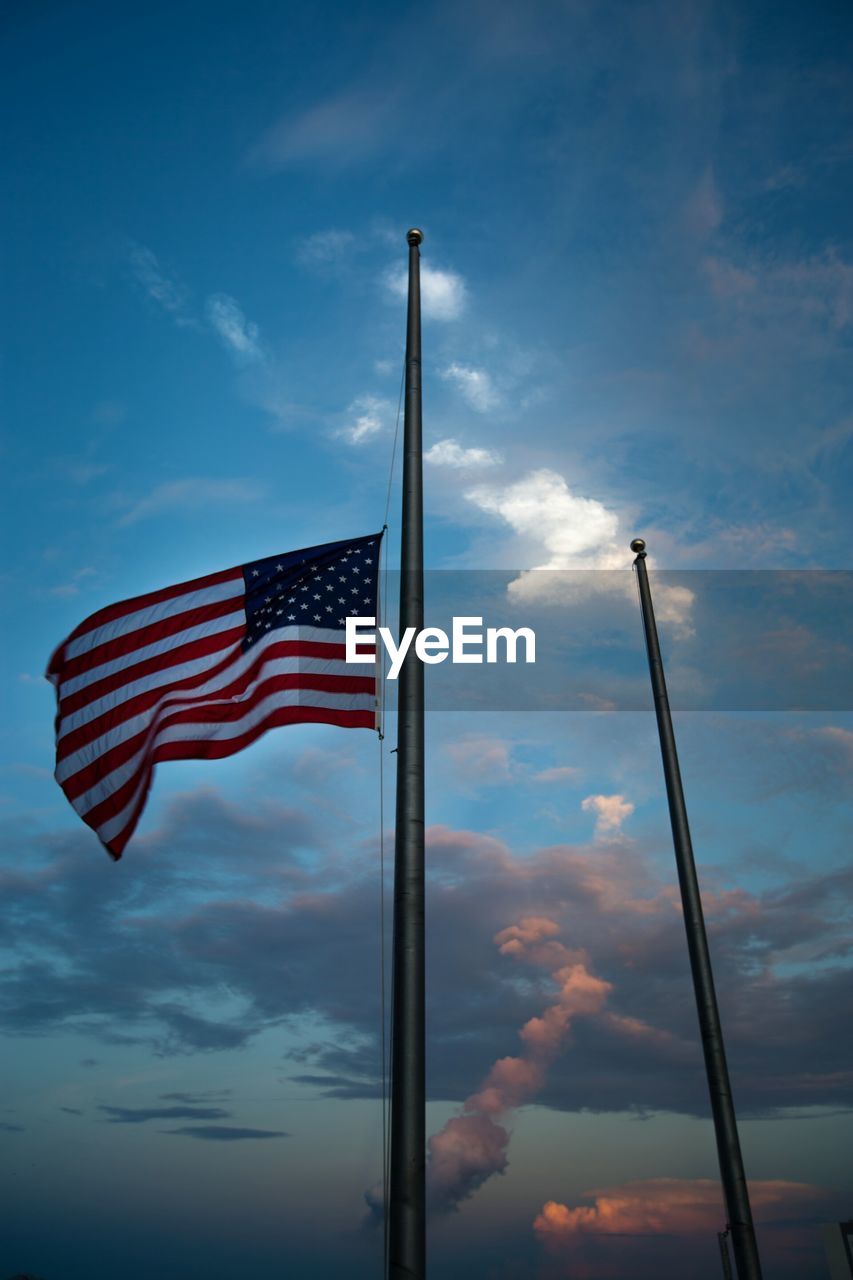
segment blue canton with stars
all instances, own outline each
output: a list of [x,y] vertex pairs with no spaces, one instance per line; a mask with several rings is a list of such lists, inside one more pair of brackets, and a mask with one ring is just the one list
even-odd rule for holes
[[242,645],[244,650],[251,648],[257,641],[277,628],[299,626],[317,627],[339,631],[343,640],[347,616],[377,616],[377,600],[379,553],[382,533],[316,546],[249,563],[244,566],[246,630]]

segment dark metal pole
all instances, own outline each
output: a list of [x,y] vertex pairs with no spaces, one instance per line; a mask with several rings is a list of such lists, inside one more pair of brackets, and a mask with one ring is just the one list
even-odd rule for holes
[[761,1272],[729,1078],[700,895],[661,656],[647,572],[645,542],[636,538],[630,545],[634,551],[653,694],[661,748],[685,926],[707,1076],[726,1208],[739,1280],[761,1280]]
[[[391,1066],[391,1133],[389,1223],[389,1264],[391,1280],[425,1280],[425,1095],[424,900],[424,686],[423,665],[410,648],[398,680],[398,720],[393,961],[393,1032]],[[419,246],[423,239],[421,230],[409,230],[409,277],[405,388],[400,613],[399,623],[401,636],[408,626],[423,630],[423,530],[420,295]]]
[[727,1241],[729,1231],[728,1227],[724,1232],[718,1232],[718,1241],[720,1250],[724,1280],[733,1280]]

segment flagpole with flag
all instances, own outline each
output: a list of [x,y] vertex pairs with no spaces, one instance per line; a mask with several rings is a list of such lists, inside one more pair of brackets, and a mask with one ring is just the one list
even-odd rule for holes
[[639,537],[629,544],[634,554],[648,658],[670,814],[684,920],[712,1110],[724,1198],[739,1280],[761,1280],[762,1275],[741,1151],[697,875],[684,798],[673,727],[647,571],[645,541]]
[[[410,648],[399,677],[394,902],[392,1050],[391,1059],[391,1133],[388,1244],[390,1280],[425,1280],[425,1064],[424,863],[424,678],[422,662]],[[400,605],[399,627],[401,637],[410,626],[418,634],[423,628],[423,519],[420,264],[421,231],[413,227],[407,234],[409,257],[404,426]]]

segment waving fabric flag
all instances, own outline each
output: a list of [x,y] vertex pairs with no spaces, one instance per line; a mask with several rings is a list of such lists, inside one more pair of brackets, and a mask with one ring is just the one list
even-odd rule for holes
[[108,606],[82,622],[54,653],[46,674],[57,690],[57,780],[77,813],[96,833],[113,858],[118,859],[139,821],[157,761],[218,758],[237,753],[273,726],[309,722],[368,728],[378,725],[376,669],[346,665],[344,636],[346,616],[376,616],[380,534],[303,549],[257,561]]

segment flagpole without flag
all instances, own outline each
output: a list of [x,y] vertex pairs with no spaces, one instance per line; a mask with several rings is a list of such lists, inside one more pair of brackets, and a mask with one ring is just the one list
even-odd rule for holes
[[[398,679],[398,716],[393,955],[393,1011],[391,1069],[391,1133],[388,1256],[390,1280],[425,1280],[425,1067],[424,890],[424,679],[422,662],[410,648]],[[400,636],[408,627],[423,630],[423,521],[420,260],[421,231],[414,228],[408,231],[409,259],[404,425],[400,611]]]
[[721,1175],[738,1280],[760,1280],[762,1276],[740,1146],[698,882],[680,774],[676,745],[646,565],[646,543],[638,537],[630,543],[637,573],[648,658],[660,742],[688,948],[710,1096]]

